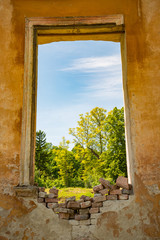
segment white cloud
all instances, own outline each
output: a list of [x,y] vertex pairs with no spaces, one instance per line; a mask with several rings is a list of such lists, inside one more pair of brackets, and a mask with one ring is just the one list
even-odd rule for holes
[[120,55],[116,55],[112,56],[96,57],[83,58],[79,58],[74,60],[69,67],[61,69],[64,71],[74,71],[76,70],[86,72],[97,72],[106,71],[107,68],[107,71],[113,70],[113,67],[115,67],[119,65],[121,65],[121,59]]

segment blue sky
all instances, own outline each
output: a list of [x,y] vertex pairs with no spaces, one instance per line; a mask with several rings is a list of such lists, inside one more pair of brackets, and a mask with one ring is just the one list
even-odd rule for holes
[[120,44],[106,41],[80,41],[68,42],[55,42],[38,46],[38,89],[37,112],[37,130],[42,129],[47,135],[47,142],[52,142],[52,144],[58,146],[63,136],[68,140],[72,141],[72,137],[68,133],[69,128],[76,127],[79,119],[79,114],[85,113],[91,110],[95,107],[102,107],[109,111],[116,106],[119,108],[123,106],[122,76],[121,67]]

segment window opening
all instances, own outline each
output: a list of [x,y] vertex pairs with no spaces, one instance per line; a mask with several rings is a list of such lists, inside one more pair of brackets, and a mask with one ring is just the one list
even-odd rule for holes
[[[125,137],[124,128],[124,118],[121,65],[120,43],[101,41],[93,41],[89,41],[55,42],[38,46],[38,86],[37,123],[36,151],[35,160],[36,158],[35,181],[41,186],[50,187],[55,186],[59,188],[77,187],[76,191],[80,192],[79,187],[86,188],[89,190],[84,189],[89,196],[93,196],[93,192],[91,188],[99,184],[99,178],[103,177],[114,183],[119,175],[126,176],[127,172],[126,167]],[[75,188],[69,190],[75,192]],[[60,193],[65,191],[60,190]]]

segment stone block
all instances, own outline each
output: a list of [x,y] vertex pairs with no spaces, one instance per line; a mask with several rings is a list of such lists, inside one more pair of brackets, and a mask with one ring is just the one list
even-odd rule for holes
[[76,214],[75,215],[75,220],[79,221],[84,220],[90,219],[89,218],[89,214],[82,215]]
[[43,203],[44,202],[44,198],[37,198],[37,202],[39,203]]
[[110,193],[110,195],[118,195],[122,194],[122,190],[120,189],[114,189],[116,190],[111,190]]
[[85,201],[83,200],[85,199],[80,199],[76,201],[80,203]]
[[47,192],[39,192],[38,196],[40,197],[38,198],[45,198],[47,194],[45,193]]
[[59,196],[53,193],[51,193],[46,196],[49,198],[57,198]]
[[93,202],[93,198],[86,196],[85,201],[89,201]]
[[104,187],[104,188],[108,188],[111,189],[112,187],[112,186],[109,181],[104,179],[105,178],[100,178],[99,181]]
[[99,208],[98,207],[96,208],[90,208],[89,212],[90,214],[99,213]]
[[58,203],[47,203],[47,207],[53,209],[58,207]]
[[70,213],[59,213],[59,218],[61,219],[65,219],[69,220],[70,215],[68,214]]
[[110,195],[106,196],[107,198],[107,200],[117,200],[117,195]]
[[76,201],[69,201],[67,204],[67,208],[76,210],[79,209],[80,209],[80,203]]
[[80,215],[84,215],[89,213],[89,208],[85,208],[83,209],[79,209],[79,213]]
[[103,185],[101,184],[99,185],[97,185],[93,187],[93,190],[95,193],[98,192],[103,189]]
[[118,200],[128,200],[129,199],[129,195],[127,194],[121,194],[123,195],[118,195]]
[[104,196],[94,197],[94,203],[106,201],[106,195],[102,195]]
[[81,208],[87,208],[91,206],[92,205],[91,201],[88,201],[80,203]]
[[48,203],[58,203],[58,199],[54,198],[45,198],[45,202]]
[[106,188],[104,189],[99,191],[101,195],[105,195],[109,193],[109,187],[108,189]]
[[103,207],[103,202],[93,202],[92,204],[92,208]]
[[55,187],[51,188],[49,191],[49,193],[54,193],[52,194],[58,195],[58,191],[60,191]]
[[127,189],[128,189],[129,191],[130,187],[128,183],[128,178],[121,176],[119,176],[116,181],[116,185],[122,188]]

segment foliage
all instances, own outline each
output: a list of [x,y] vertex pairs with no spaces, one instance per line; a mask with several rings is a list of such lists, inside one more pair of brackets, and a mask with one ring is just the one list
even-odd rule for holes
[[105,109],[96,107],[84,115],[80,113],[80,119],[77,124],[77,127],[69,129],[69,133],[74,137],[74,142],[75,144],[72,150],[69,150],[69,144],[71,143],[64,138],[58,147],[46,142],[46,134],[42,131],[38,131],[36,138],[36,158],[35,181],[41,186],[50,187],[55,186],[59,188],[68,187],[85,187],[90,188],[99,183],[98,181],[101,176],[113,182],[120,175],[127,176],[126,167],[125,135],[124,126],[124,108],[119,109],[115,107],[113,110],[107,113]]

